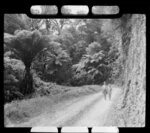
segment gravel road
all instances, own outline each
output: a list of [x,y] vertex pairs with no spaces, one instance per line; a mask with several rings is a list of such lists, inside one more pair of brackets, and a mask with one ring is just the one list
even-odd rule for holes
[[114,98],[119,94],[120,90],[121,89],[115,88],[113,88],[111,100],[107,99],[105,100],[103,95],[102,92],[85,96],[79,97],[66,101],[61,101],[52,108],[46,110],[45,112],[38,116],[29,120],[28,122],[22,123],[18,125],[14,125],[12,126],[19,127],[25,127],[44,126],[55,126],[59,127],[64,126],[89,126],[87,127],[96,126],[103,126],[104,123],[107,116],[109,112],[110,105],[112,104]]

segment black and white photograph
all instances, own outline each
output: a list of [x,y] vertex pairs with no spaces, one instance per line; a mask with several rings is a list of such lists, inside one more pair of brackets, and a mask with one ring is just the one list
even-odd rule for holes
[[[146,105],[146,14],[124,14],[119,18],[54,18],[31,18],[26,14],[4,13],[4,40],[3,45],[4,49],[3,53],[4,71],[4,127],[61,127],[70,126],[74,127],[78,126],[83,127],[145,127]],[[58,10],[56,6],[39,6],[31,7],[31,13],[36,15],[41,14],[57,14]],[[92,8],[92,14],[117,14],[120,10],[115,6],[96,6]],[[63,14],[75,14],[87,15],[90,9],[85,6],[79,8],[75,7],[63,6],[62,11]]]

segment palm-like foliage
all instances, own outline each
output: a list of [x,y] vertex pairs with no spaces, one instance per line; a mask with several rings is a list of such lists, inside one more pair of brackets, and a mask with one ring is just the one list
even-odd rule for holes
[[7,33],[14,34],[15,30],[17,30],[20,29],[18,30],[28,29],[28,25],[27,27],[25,20],[24,22],[23,15],[25,14],[5,14],[4,17],[4,31]]
[[24,30],[20,31],[14,36],[11,35],[6,33],[4,35],[4,43],[14,51],[20,58],[23,62],[25,66],[26,72],[25,76],[22,83],[23,83],[22,86],[23,86],[20,91],[24,94],[28,94],[32,92],[33,90],[33,81],[32,76],[30,72],[30,68],[33,60],[38,53],[46,47],[49,46],[49,38],[47,36],[41,35],[41,33],[40,32],[36,30],[32,32],[30,31],[29,31]]

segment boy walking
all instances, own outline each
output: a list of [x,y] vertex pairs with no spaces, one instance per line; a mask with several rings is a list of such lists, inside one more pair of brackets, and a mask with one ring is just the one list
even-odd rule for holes
[[107,98],[107,94],[109,96],[109,100],[111,100],[111,97],[112,89],[111,85],[107,85],[107,87],[105,82],[104,81],[103,88],[103,93],[105,101]]

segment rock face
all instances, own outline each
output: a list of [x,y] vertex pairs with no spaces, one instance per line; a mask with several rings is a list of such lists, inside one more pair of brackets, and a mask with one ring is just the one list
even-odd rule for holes
[[[130,34],[128,44],[126,42],[126,51],[125,66],[123,74],[124,78],[123,93],[116,101],[112,107],[110,113],[106,122],[106,126],[110,125],[112,126],[127,127],[144,127],[145,125],[145,109],[146,103],[145,105],[146,97],[146,38],[145,25],[146,19],[144,15],[135,15],[137,14],[133,15],[132,16],[130,20],[127,24],[130,25],[130,33],[126,34]],[[122,42],[122,45],[124,45],[124,42]]]

